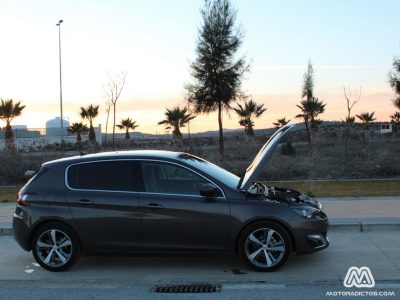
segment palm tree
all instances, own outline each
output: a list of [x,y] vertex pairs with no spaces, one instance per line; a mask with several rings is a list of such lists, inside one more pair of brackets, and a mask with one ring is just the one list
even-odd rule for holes
[[76,122],[74,123],[68,127],[68,131],[73,134],[77,133],[77,143],[79,143],[82,141],[81,134],[81,133],[89,131],[88,130],[88,129],[86,125],[85,125],[81,122]]
[[98,106],[94,106],[91,104],[86,108],[82,107],[80,108],[81,110],[80,114],[82,118],[83,119],[87,119],[89,122],[89,140],[91,143],[95,143],[96,141],[96,137],[95,132],[93,126],[93,120],[98,116],[99,104]]
[[121,119],[120,124],[116,125],[119,129],[125,129],[125,138],[126,140],[130,140],[130,136],[129,131],[131,129],[133,130],[140,126],[138,125],[136,125],[136,121],[132,121],[132,119],[131,118],[127,118],[125,119]]
[[277,122],[273,123],[273,124],[276,128],[280,128],[288,124],[291,120],[286,120],[286,117],[284,117],[280,119],[277,119]]
[[165,129],[167,130],[171,129],[172,126],[173,128],[173,135],[175,139],[181,139],[182,135],[180,131],[180,127],[185,127],[185,126],[189,121],[194,119],[196,117],[189,113],[187,108],[182,109],[177,106],[171,109],[166,108],[166,110],[164,114],[165,115],[165,119],[159,122],[158,121],[158,125],[165,125]]
[[374,112],[370,113],[366,112],[358,115],[356,115],[358,119],[364,123],[367,131],[369,128],[369,124],[377,119],[375,118],[374,117]]
[[6,122],[5,133],[6,145],[6,149],[11,151],[14,150],[14,138],[11,123],[14,118],[20,116],[22,112],[22,110],[26,107],[25,105],[21,105],[21,101],[14,103],[13,99],[11,99],[5,100],[1,99],[0,112],[0,119]]
[[239,103],[237,103],[238,108],[233,108],[233,109],[238,115],[241,118],[239,122],[240,125],[245,127],[245,132],[250,136],[254,136],[254,129],[253,131],[254,121],[252,120],[253,116],[255,118],[261,117],[260,116],[268,109],[263,107],[264,105],[265,104],[257,105],[257,103],[252,100],[248,101],[245,101],[244,106],[243,106]]
[[301,111],[301,113],[297,115],[296,114],[296,118],[302,118],[304,121],[307,131],[309,140],[309,144],[311,144],[311,139],[310,128],[314,130],[314,131],[318,131],[318,127],[321,122],[318,118],[317,120],[318,115],[324,112],[326,104],[325,104],[317,98],[313,97],[309,98],[307,98],[307,99],[300,102],[300,105],[296,105]]
[[347,117],[343,120],[341,121],[344,122],[345,124],[349,124],[350,126],[354,124],[355,122],[355,118],[354,116],[352,117]]

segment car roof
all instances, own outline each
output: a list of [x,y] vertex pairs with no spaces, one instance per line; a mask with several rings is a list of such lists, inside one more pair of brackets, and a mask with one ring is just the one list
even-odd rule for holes
[[63,158],[47,162],[42,165],[49,166],[57,164],[69,164],[81,162],[94,161],[109,159],[138,158],[151,158],[174,159],[178,159],[181,154],[186,154],[182,152],[178,152],[159,150],[132,150],[128,151],[104,152],[99,153],[68,157]]

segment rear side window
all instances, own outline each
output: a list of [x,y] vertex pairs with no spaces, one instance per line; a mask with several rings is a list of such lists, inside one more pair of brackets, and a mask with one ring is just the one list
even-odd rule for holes
[[69,187],[76,189],[95,190],[129,191],[133,190],[132,186],[131,173],[132,168],[130,161],[109,161],[105,162],[95,162],[85,163],[69,166],[67,180]]

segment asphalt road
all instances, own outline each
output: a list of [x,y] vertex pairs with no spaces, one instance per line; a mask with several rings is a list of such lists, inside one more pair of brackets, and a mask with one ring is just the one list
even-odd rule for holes
[[[372,292],[394,292],[396,296],[372,297],[370,299],[400,299],[400,236],[397,230],[378,230],[361,232],[356,230],[334,230],[330,232],[331,246],[326,250],[306,256],[292,257],[282,269],[272,273],[259,273],[251,271],[234,255],[180,256],[102,257],[83,258],[71,271],[60,273],[51,273],[40,268],[35,262],[31,254],[20,249],[11,236],[0,236],[0,299],[165,299],[242,299],[251,297],[255,299],[325,299],[334,298],[345,299],[349,297],[325,296],[328,291],[357,292],[363,291]],[[156,284],[176,284],[178,283],[213,283],[221,285],[221,291],[211,294],[158,294],[151,291]],[[377,284],[373,289],[348,289],[341,284],[350,266],[369,266]]]

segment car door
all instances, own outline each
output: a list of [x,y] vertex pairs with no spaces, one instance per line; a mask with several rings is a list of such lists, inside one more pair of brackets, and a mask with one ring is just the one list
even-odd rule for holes
[[142,170],[140,199],[142,211],[142,242],[144,248],[161,248],[165,250],[197,250],[208,249],[221,250],[226,248],[229,233],[230,217],[230,206],[221,189],[220,197],[208,198],[200,196],[199,189],[201,185],[210,181],[190,169],[174,163],[161,161],[143,160],[139,163],[141,172]]
[[133,161],[127,160],[113,160],[109,161],[101,161],[87,162],[73,165],[68,167],[66,181],[67,188],[66,199],[76,223],[80,234],[83,239],[85,244],[93,250],[99,251],[118,250],[131,250],[140,247],[140,209],[138,193],[135,192],[134,179],[135,167]]

